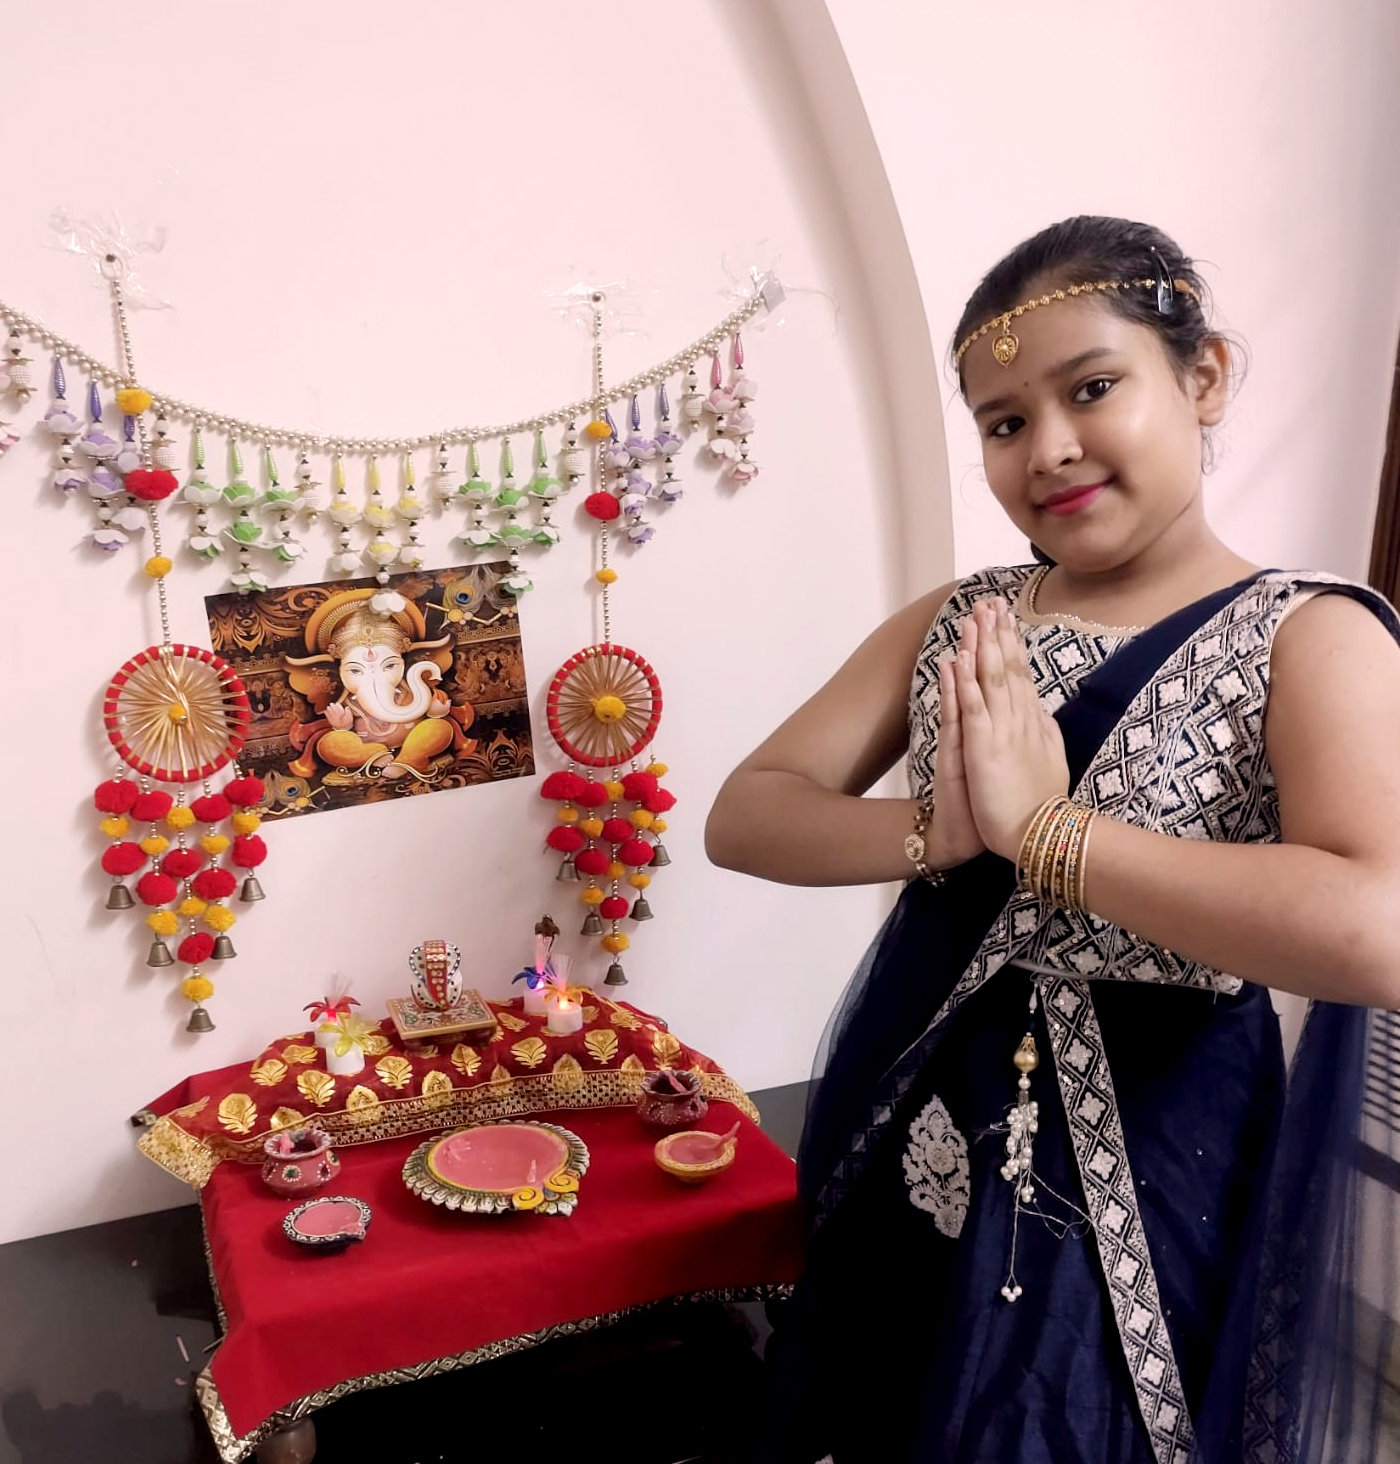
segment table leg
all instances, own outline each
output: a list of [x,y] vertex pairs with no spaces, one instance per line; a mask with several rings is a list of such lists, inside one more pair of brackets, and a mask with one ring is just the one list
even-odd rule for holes
[[305,1418],[274,1433],[259,1446],[256,1454],[257,1464],[310,1464],[316,1453],[316,1436],[314,1422],[311,1418]]

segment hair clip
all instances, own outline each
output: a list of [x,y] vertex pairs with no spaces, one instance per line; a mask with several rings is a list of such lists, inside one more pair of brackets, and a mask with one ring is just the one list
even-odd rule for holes
[[1166,270],[1159,252],[1155,246],[1150,246],[1156,275],[1156,307],[1159,314],[1168,315],[1173,312],[1175,305],[1175,293],[1170,274]]

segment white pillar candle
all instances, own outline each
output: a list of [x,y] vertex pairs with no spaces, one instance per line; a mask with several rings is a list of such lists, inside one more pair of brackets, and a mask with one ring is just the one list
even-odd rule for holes
[[583,1025],[583,1014],[581,1004],[565,998],[550,1003],[546,1010],[546,1029],[552,1035],[568,1035],[580,1031]]
[[551,990],[548,984],[542,979],[536,987],[527,979],[523,1003],[523,1008],[526,1013],[537,1015],[546,1013],[550,1004],[548,1000]]
[[353,1042],[345,1053],[338,1054],[333,1046],[326,1048],[326,1057],[327,1071],[334,1076],[345,1076],[357,1074],[362,1071],[365,1065],[365,1051],[359,1042]]
[[340,1035],[340,1029],[337,1023],[323,1022],[317,1026],[314,1036],[314,1045],[320,1049],[328,1049],[334,1046]]

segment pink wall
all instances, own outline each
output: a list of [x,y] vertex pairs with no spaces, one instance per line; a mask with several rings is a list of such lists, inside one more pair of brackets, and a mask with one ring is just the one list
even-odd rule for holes
[[[175,308],[135,316],[141,372],[161,390],[258,420],[394,436],[445,421],[503,421],[579,395],[590,385],[586,337],[556,317],[547,295],[580,277],[630,278],[643,335],[618,337],[607,350],[613,380],[672,353],[727,312],[721,259],[778,265],[789,284],[829,295],[794,293],[783,324],[749,336],[764,475],[738,498],[696,474],[653,545],[623,566],[614,627],[659,666],[668,698],[660,750],[680,801],[666,840],[674,859],[628,961],[632,994],[754,1088],[804,1078],[825,1016],[884,908],[882,891],[790,892],[709,868],[700,843],[704,816],[720,778],[900,600],[908,530],[896,513],[898,424],[882,385],[879,297],[921,323],[914,276],[874,278],[792,64],[761,6],[718,0],[673,9],[622,0],[585,12],[560,0],[523,7],[427,5],[391,12],[359,0],[291,5],[252,0],[237,12],[139,0],[121,13],[81,0],[64,10],[62,45],[41,6],[6,19],[5,104],[29,139],[7,162],[0,296],[104,356],[115,357],[106,299],[85,262],[54,249],[50,213],[118,210],[133,231],[168,230],[166,251],[144,262],[145,281]],[[95,721],[100,690],[118,664],[155,634],[154,608],[134,555],[99,563],[77,546],[90,515],[46,489],[51,453],[31,434],[0,463],[14,551],[0,658],[37,709],[7,732],[12,855],[0,884],[0,950],[6,981],[9,1172],[25,1177],[0,1199],[0,1241],[188,1199],[133,1150],[127,1115],[189,1071],[237,1061],[300,1021],[300,1008],[339,970],[370,1003],[403,988],[407,947],[428,934],[461,941],[470,977],[497,994],[520,964],[541,908],[574,925],[538,847],[548,823],[531,784],[508,783],[302,819],[270,831],[265,902],[236,929],[239,957],[220,978],[215,1033],[195,1043],[170,976],[146,971],[139,921],[105,915],[88,791],[106,769]],[[569,506],[558,515],[568,537],[540,566],[521,618],[537,717],[552,669],[597,634],[587,591],[591,541]],[[200,595],[223,587],[222,574],[183,562],[170,582],[176,634],[206,640]],[[863,180],[864,208],[897,240],[893,203]],[[455,562],[448,524],[426,529],[430,566]],[[946,531],[923,554],[946,577],[951,560]],[[320,578],[323,553],[294,577]]]

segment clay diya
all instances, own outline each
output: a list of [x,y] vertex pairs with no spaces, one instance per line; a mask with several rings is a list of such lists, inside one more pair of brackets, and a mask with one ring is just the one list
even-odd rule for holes
[[654,1151],[656,1163],[664,1171],[685,1184],[700,1184],[732,1167],[735,1158],[739,1127],[737,1123],[723,1135],[699,1131],[685,1131],[668,1135],[657,1142]]
[[268,1137],[263,1144],[265,1156],[261,1179],[275,1192],[287,1196],[310,1194],[340,1173],[340,1162],[331,1151],[331,1139],[324,1131],[313,1127],[283,1130]]
[[407,1158],[402,1171],[405,1185],[419,1197],[452,1210],[491,1215],[521,1212],[568,1216],[577,1205],[579,1183],[589,1164],[588,1149],[576,1135],[556,1125],[527,1121],[505,1121],[472,1126],[423,1143]]
[[323,1253],[334,1253],[365,1239],[371,1218],[370,1206],[359,1200],[351,1197],[317,1197],[305,1202],[289,1212],[283,1221],[284,1234],[295,1244]]
[[691,1127],[705,1117],[709,1105],[703,1093],[701,1076],[688,1070],[666,1069],[644,1075],[637,1105],[638,1116],[651,1127],[671,1130]]

